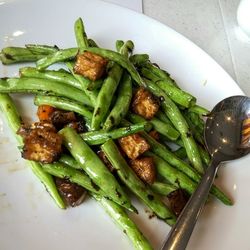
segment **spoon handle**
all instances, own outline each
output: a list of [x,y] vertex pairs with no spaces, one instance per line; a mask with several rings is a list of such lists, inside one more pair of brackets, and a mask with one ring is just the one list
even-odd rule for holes
[[219,163],[213,160],[210,164],[201,180],[201,181],[196,190],[191,197],[179,217],[176,223],[171,230],[168,236],[161,249],[162,250],[184,250],[186,247],[195,225],[199,215],[207,199],[208,194],[214,179],[217,172],[218,167]]

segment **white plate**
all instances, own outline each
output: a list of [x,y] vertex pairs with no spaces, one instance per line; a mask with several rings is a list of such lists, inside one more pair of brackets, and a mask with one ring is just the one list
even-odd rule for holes
[[[150,54],[151,59],[170,72],[180,86],[189,91],[198,98],[198,103],[210,108],[223,98],[231,95],[242,94],[240,89],[224,70],[205,53],[191,42],[171,29],[143,15],[138,14],[127,9],[97,1],[49,1],[14,0],[0,3],[0,47],[12,45],[21,46],[27,43],[56,44],[61,47],[75,46],[73,27],[74,22],[80,15],[84,20],[88,35],[93,38],[103,47],[114,48],[115,39],[132,39],[136,46],[136,52]],[[47,193],[21,159],[14,139],[1,116],[0,123],[0,164],[0,250],[6,250],[83,249],[132,249],[132,246],[125,235],[117,228],[97,203],[89,199],[82,206],[64,211],[57,208]],[[223,168],[219,174],[221,185],[231,195],[235,202],[234,207],[227,207],[216,201],[211,202],[206,208],[196,228],[188,249],[197,250],[211,250],[250,249],[250,241],[248,232],[250,217],[249,209],[250,197],[248,189],[250,172],[248,168],[250,157],[228,164],[228,168]],[[148,220],[148,215],[142,207],[139,216],[133,216],[141,229],[150,240],[155,248],[159,248],[164,237],[169,230],[168,226],[156,219]],[[16,97],[17,103],[24,116],[29,119],[34,111],[29,97],[22,98]],[[0,76],[15,75],[18,68],[14,66],[4,67],[0,65]]]

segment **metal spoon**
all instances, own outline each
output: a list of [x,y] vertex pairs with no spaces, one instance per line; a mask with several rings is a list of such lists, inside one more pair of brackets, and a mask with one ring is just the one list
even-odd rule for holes
[[249,144],[250,133],[244,135],[243,131],[247,132],[245,128],[250,127],[250,98],[245,96],[233,96],[223,100],[216,105],[207,119],[205,127],[205,139],[208,150],[212,157],[210,165],[207,169],[200,183],[179,217],[175,225],[170,232],[167,239],[164,243],[161,249],[164,250],[185,250],[197,220],[200,213],[205,203],[215,176],[219,167],[221,162],[237,159],[249,153],[250,151],[250,142]]

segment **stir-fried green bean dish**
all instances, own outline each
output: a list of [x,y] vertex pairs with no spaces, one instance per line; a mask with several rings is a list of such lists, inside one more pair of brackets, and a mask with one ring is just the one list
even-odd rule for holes
[[[23,47],[6,47],[0,51],[0,61],[5,65],[28,62],[35,62],[34,67],[20,67],[18,77],[0,78],[0,108],[17,139],[22,156],[60,208],[73,207],[81,204],[88,194],[103,206],[106,211],[126,234],[130,239],[135,249],[153,249],[150,244],[127,214],[127,211],[138,213],[137,208],[131,203],[131,193],[159,219],[172,226],[191,195],[196,188],[210,160],[209,154],[206,150],[203,135],[205,118],[210,112],[198,105],[195,97],[181,88],[166,71],[150,60],[150,56],[146,54],[133,54],[134,44],[131,40],[125,41],[117,40],[113,50],[99,47],[93,39],[88,38],[81,17],[75,22],[74,29],[77,46],[65,49],[50,45],[28,44]],[[22,93],[34,95],[34,103],[37,107],[37,122],[30,124],[23,122],[11,97],[11,93]],[[213,185],[210,194],[226,205],[232,205],[231,199],[217,186]],[[53,66],[57,63],[57,71]]]

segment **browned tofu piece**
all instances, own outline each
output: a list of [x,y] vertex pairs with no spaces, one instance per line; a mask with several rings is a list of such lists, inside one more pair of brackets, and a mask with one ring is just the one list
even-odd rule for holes
[[96,54],[89,52],[86,51],[86,52],[77,55],[76,62],[74,68],[74,72],[77,74],[83,75],[83,76],[88,78],[93,81],[98,79],[102,77],[102,76],[105,71],[106,66],[108,61],[104,58]]
[[76,130],[77,133],[83,133],[87,131],[87,129],[85,125],[85,122],[83,121],[74,121],[76,122],[71,122],[66,125],[67,126],[73,128],[75,130]]
[[77,121],[75,113],[70,111],[68,112],[67,112],[60,110],[55,110],[51,116],[50,120],[53,125],[54,125],[56,129],[60,130],[61,129],[66,125],[72,122],[76,122]]
[[185,190],[179,188],[179,189],[176,190],[167,195],[169,204],[171,209],[177,217],[179,216],[189,199],[190,196],[189,196]]
[[80,205],[84,200],[86,196],[87,192],[85,189],[77,184],[71,182],[67,179],[63,179],[56,177],[55,180],[56,185],[59,192],[68,205],[74,207]]
[[97,154],[101,160],[102,160],[105,165],[110,171],[110,172],[114,172],[115,170],[115,169],[112,165],[110,161],[108,159],[104,152],[101,150],[100,149],[97,153]]
[[135,134],[131,135],[118,139],[118,141],[122,149],[130,159],[135,159],[146,151],[150,148],[150,146],[145,139],[138,134]]
[[56,130],[52,124],[45,122],[39,122],[31,125],[25,125],[21,127],[17,133],[22,136],[24,140],[24,144],[22,153],[22,157],[26,159],[40,162],[45,163],[52,163],[58,159],[62,151],[62,140],[61,135],[57,134]]
[[130,165],[131,167],[140,179],[144,182],[149,184],[153,184],[155,180],[156,176],[155,166],[154,165],[153,158],[151,157],[143,157],[133,160],[130,161]]
[[136,92],[133,97],[132,104],[132,108],[133,112],[139,115],[140,115],[146,119],[152,119],[157,112],[159,108],[159,104],[158,102],[152,94],[147,90],[143,88],[139,88]]

